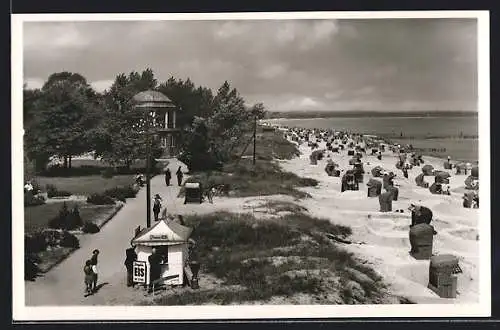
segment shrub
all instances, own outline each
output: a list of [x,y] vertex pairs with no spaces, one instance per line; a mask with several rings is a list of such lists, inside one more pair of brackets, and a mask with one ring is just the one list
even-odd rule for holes
[[114,174],[114,170],[111,168],[107,168],[102,171],[102,177],[105,178],[112,178]]
[[71,192],[67,191],[58,190],[54,185],[48,184],[46,187],[47,192],[47,196],[50,198],[57,197],[64,197],[71,196],[72,194]]
[[79,213],[78,207],[76,204],[71,212],[70,212],[67,207],[66,203],[64,203],[58,215],[50,220],[49,221],[49,228],[59,229],[72,230],[82,226],[83,222]]
[[59,246],[60,245],[61,235],[62,235],[60,231],[56,229],[46,229],[41,232],[41,234],[44,238],[48,246],[55,247]]
[[38,195],[34,196],[31,192],[27,192],[25,193],[24,194],[24,205],[25,207],[42,205],[43,204],[45,204],[45,200],[44,196],[40,195]]
[[102,170],[102,166],[83,165],[78,167],[66,168],[60,165],[54,165],[41,172],[41,175],[48,177],[65,177],[84,176],[97,175],[101,174]]
[[96,205],[111,205],[115,204],[115,200],[111,197],[107,195],[94,193],[96,194],[89,195],[87,199],[87,203],[93,204]]
[[94,223],[87,221],[83,224],[82,230],[84,233],[88,233],[92,234],[97,233],[100,231],[100,228]]
[[121,201],[124,202],[126,201],[126,198],[132,198],[136,197],[137,193],[137,189],[136,191],[132,186],[125,186],[123,187],[117,187],[104,191],[103,195],[106,195]]
[[60,246],[62,247],[75,248],[79,248],[79,242],[78,238],[74,235],[66,231],[64,231],[60,242]]
[[30,254],[26,253],[25,256],[25,280],[33,281],[37,276],[40,272],[40,268],[38,266],[36,262],[36,258]]
[[26,254],[32,253],[36,253],[40,252],[45,251],[48,245],[44,235],[41,233],[36,233],[32,235],[25,235],[25,250]]

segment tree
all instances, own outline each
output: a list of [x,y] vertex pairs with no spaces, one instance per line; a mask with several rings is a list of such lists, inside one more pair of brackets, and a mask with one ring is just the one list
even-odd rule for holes
[[23,86],[23,125],[25,128],[29,127],[34,115],[36,101],[41,97],[42,93],[40,89],[29,89],[25,83]]
[[230,153],[235,146],[240,142],[245,132],[249,127],[251,114],[246,107],[244,99],[240,95],[238,91],[234,88],[232,90],[229,83],[226,81],[218,90],[217,94],[214,99],[214,108],[213,113],[208,120],[208,124],[211,134],[210,133],[214,151],[217,155],[218,161],[226,162],[230,157]]
[[193,170],[213,169],[228,161],[231,157],[231,153],[234,147],[241,143],[246,130],[250,128],[254,118],[253,112],[260,117],[264,111],[264,106],[259,104],[247,109],[244,100],[235,88],[231,88],[230,84],[226,81],[218,90],[212,102],[212,108],[209,115],[205,118],[195,117],[190,129],[186,130],[181,159]]
[[251,112],[252,116],[256,117],[258,121],[259,120],[263,119],[266,117],[267,113],[263,104],[264,103],[258,103],[254,105],[248,110]]
[[178,158],[188,166],[191,171],[196,171],[208,169],[213,169],[217,167],[217,160],[211,146],[209,132],[205,118],[199,117],[195,117],[191,126],[186,131],[185,138],[183,141],[183,150]]
[[177,79],[171,77],[164,83],[160,84],[158,90],[167,96],[178,109],[177,122],[177,126],[183,129],[191,125],[195,117],[207,117],[211,114],[212,110],[213,97],[212,92],[209,88],[203,87],[196,87],[194,83],[188,78],[187,80]]
[[98,121],[98,97],[84,77],[77,73],[65,72],[51,74],[38,95],[31,105],[28,101],[27,106],[31,108],[28,112],[32,117],[26,133],[26,141],[28,153],[31,159],[39,160],[38,169],[41,163],[45,162],[53,155],[64,158],[64,167],[71,167],[71,157],[92,150],[89,133]]
[[[152,70],[148,68],[141,73],[133,71],[127,75],[123,74],[119,74],[110,88],[104,95],[104,105],[106,109],[103,120],[96,130],[94,142],[96,155],[100,155],[106,160],[115,165],[123,165],[128,168],[136,159],[146,159],[146,135],[145,120],[149,120],[149,124],[153,127],[152,118],[134,108],[133,97],[138,93],[147,90],[152,90],[156,89],[158,83]],[[159,157],[161,153],[160,140],[151,137],[151,152],[152,157]]]

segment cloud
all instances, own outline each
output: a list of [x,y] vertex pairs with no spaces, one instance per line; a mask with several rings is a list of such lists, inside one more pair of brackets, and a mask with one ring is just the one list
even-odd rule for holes
[[99,81],[90,82],[90,84],[94,90],[95,90],[98,92],[103,92],[107,89],[110,88],[114,81],[115,80],[97,80]]
[[45,81],[44,79],[38,78],[26,78],[24,81],[24,83],[28,89],[39,89],[44,85]]
[[235,21],[228,21],[230,22],[225,22],[220,25],[215,31],[215,34],[216,38],[224,39],[228,39],[236,37],[249,32],[250,25]]
[[34,25],[30,23],[24,23],[24,36],[23,40],[25,51],[49,51],[52,49],[81,49],[88,46],[90,41],[85,34],[81,32],[75,24],[69,23],[56,23],[49,22],[45,23],[37,23],[40,25]]
[[262,69],[258,74],[258,76],[264,79],[272,79],[282,75],[286,73],[287,69],[286,65],[280,64],[273,64],[269,66]]
[[189,78],[197,85],[202,85],[216,90],[226,79],[251,103],[262,102],[271,110],[294,108],[287,110],[383,109],[407,109],[430,110],[441,108],[452,110],[475,110],[477,101],[477,23],[470,19],[406,19],[343,20],[277,20],[185,21],[29,22],[24,24],[24,79],[37,87],[53,72],[68,71],[81,73],[97,90],[103,90],[119,74],[151,68],[160,82],[172,76],[183,79]]

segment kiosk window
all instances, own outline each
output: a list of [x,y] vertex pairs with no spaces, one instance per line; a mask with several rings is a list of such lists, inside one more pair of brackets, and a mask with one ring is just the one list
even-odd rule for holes
[[161,256],[162,260],[162,264],[168,264],[168,246],[158,246],[157,248],[156,246],[157,253]]

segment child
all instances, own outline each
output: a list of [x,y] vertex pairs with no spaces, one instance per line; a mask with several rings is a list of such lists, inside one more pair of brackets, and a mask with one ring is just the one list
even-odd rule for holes
[[85,296],[91,295],[93,291],[92,287],[93,283],[93,273],[92,269],[91,260],[87,260],[84,267],[84,274],[85,292]]
[[96,250],[93,250],[91,259],[90,260],[91,267],[92,273],[92,291],[95,292],[96,292],[97,288],[98,274],[97,263],[98,265],[98,256],[100,252],[98,249],[94,249]]

